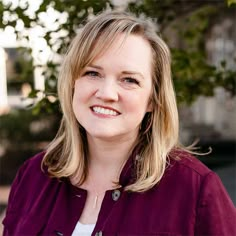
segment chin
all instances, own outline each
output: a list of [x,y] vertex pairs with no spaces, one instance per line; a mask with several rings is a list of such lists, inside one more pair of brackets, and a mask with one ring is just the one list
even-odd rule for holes
[[90,137],[94,138],[103,139],[109,139],[113,138],[117,136],[118,136],[120,135],[115,132],[111,132],[111,130],[108,130],[106,133],[106,130],[98,131],[92,130],[94,131],[89,132],[88,130],[87,133],[88,133]]

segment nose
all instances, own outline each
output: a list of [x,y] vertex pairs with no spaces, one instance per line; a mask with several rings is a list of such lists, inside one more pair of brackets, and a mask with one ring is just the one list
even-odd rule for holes
[[114,81],[110,78],[106,79],[104,79],[101,83],[95,94],[96,98],[100,99],[104,101],[113,101],[113,102],[118,100],[118,93],[116,85]]

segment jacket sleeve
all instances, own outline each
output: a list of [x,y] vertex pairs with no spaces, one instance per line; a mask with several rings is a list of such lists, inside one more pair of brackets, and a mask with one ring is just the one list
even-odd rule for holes
[[195,231],[195,235],[199,235],[226,236],[232,236],[236,235],[236,210],[234,205],[227,193],[220,179],[214,172],[210,172],[207,176],[205,176],[201,185],[200,193],[199,198],[197,210]]
[[24,172],[27,165],[27,162],[25,162],[20,168],[17,173],[15,178],[11,186],[11,188],[9,196],[8,201],[5,218],[3,220],[4,229],[3,232],[3,236],[7,236],[12,234],[6,229],[8,228],[7,225],[11,223],[10,222],[14,220],[14,218],[13,216],[15,212],[15,203],[17,202],[17,198],[16,196],[20,189],[19,189],[22,177]]

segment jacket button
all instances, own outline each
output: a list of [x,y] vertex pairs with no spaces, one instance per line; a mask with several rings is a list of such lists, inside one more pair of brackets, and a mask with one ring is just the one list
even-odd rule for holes
[[112,199],[115,201],[117,201],[119,198],[121,194],[120,190],[114,190],[112,193]]
[[95,236],[102,236],[102,234],[103,236],[102,231],[100,231],[96,233]]

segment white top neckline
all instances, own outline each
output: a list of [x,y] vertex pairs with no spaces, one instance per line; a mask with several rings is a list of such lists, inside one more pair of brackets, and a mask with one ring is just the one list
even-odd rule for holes
[[96,224],[82,224],[82,223],[78,221],[72,234],[72,236],[91,236],[92,233],[94,229],[95,225]]

